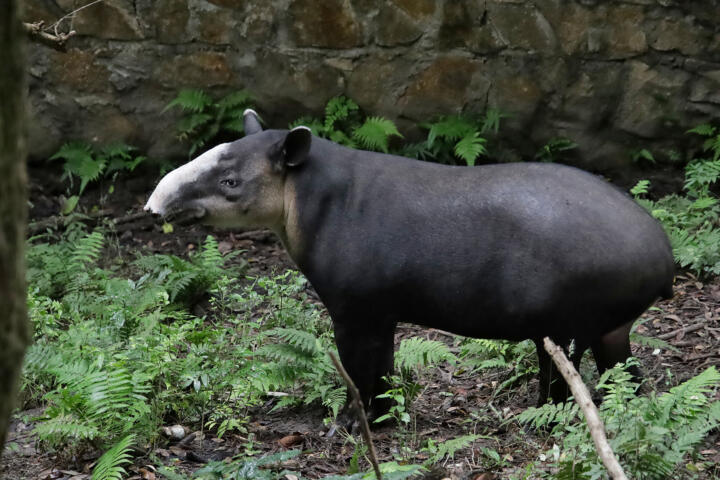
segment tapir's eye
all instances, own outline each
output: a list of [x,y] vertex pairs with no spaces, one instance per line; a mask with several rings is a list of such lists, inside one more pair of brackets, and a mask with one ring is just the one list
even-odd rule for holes
[[233,188],[237,186],[237,181],[233,179],[224,179],[220,181],[220,184],[226,186],[230,188]]

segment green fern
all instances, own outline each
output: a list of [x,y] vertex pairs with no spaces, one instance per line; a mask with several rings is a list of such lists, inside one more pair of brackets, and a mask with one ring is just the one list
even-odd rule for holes
[[60,445],[71,440],[76,441],[89,441],[102,436],[99,427],[93,424],[89,424],[85,421],[81,421],[72,414],[62,414],[52,418],[48,419],[39,424],[35,427],[34,432],[40,440],[46,442],[52,446]]
[[397,368],[405,370],[418,370],[422,368],[428,368],[446,362],[453,364],[458,360],[455,356],[444,343],[433,340],[428,340],[417,337],[402,340],[399,348],[395,356],[395,364]]
[[503,113],[499,110],[495,108],[488,108],[485,113],[482,122],[481,133],[492,133],[497,134],[500,129],[500,124],[502,119],[507,117],[508,115]]
[[478,132],[473,132],[473,133],[465,136],[455,145],[454,150],[455,154],[466,162],[467,166],[474,166],[478,157],[487,153],[487,151],[485,147],[486,139],[480,137]]
[[92,480],[122,480],[127,473],[122,466],[131,462],[131,458],[130,451],[135,440],[135,436],[131,434],[124,437],[119,441],[109,450],[102,455],[94,469],[92,475]]
[[244,132],[244,112],[246,108],[251,107],[252,99],[251,95],[244,90],[233,92],[216,101],[202,90],[194,89],[186,89],[180,91],[176,97],[164,108],[163,112],[173,108],[178,108],[185,114],[177,123],[177,136],[179,140],[189,142],[190,146],[188,155],[192,157],[202,148],[216,141],[225,136],[235,136]]
[[496,127],[499,128],[499,120],[502,116],[499,112],[486,114],[485,122],[479,122],[475,119],[461,115],[443,116],[435,121],[420,125],[428,129],[428,135],[425,145],[426,149],[420,151],[423,159],[432,160],[442,163],[457,164],[461,161],[463,165],[471,166],[475,165],[479,156],[487,154],[487,140],[483,135],[489,131],[494,131]]
[[[601,377],[598,388],[605,392],[604,399],[599,408],[601,417],[605,425],[610,444],[630,478],[646,479],[685,478],[688,455],[697,455],[696,451],[708,433],[720,425],[720,401],[711,402],[710,398],[720,385],[720,374],[712,367],[695,377],[661,395],[636,396],[637,385],[623,365],[609,370]],[[552,435],[561,446],[560,451],[552,454],[556,459],[557,478],[593,478],[604,471],[593,444],[587,426],[578,416],[579,409],[574,403],[567,403],[528,409],[516,417],[521,423],[530,423],[537,428],[552,427]]]
[[275,335],[285,341],[290,345],[309,355],[316,355],[322,353],[318,345],[318,339],[312,333],[305,331],[292,328],[275,328],[267,332],[268,335]]
[[423,450],[429,453],[428,459],[424,463],[424,465],[429,466],[439,463],[447,458],[454,459],[454,455],[459,451],[468,447],[480,437],[480,435],[473,434],[469,434],[436,443],[431,440],[428,441],[428,445]]
[[549,403],[545,404],[540,407],[531,407],[520,413],[515,418],[519,423],[532,425],[535,428],[543,428],[559,424],[565,425],[577,419],[580,411],[578,406],[573,402],[562,402],[554,404]]
[[81,182],[78,195],[82,194],[89,182],[96,180],[104,172],[106,165],[106,161],[104,157],[96,156],[91,145],[83,142],[67,142],[55,154],[50,157],[51,160],[58,159],[64,159],[64,178],[68,178],[72,181],[74,177],[78,177]]
[[324,118],[321,119],[305,116],[290,124],[289,129],[302,125],[310,128],[313,134],[351,148],[361,147],[366,149],[388,153],[389,147],[389,139],[393,136],[402,137],[394,123],[387,119],[380,117],[368,117],[363,120],[358,105],[351,100],[343,96],[339,96],[330,99],[326,105]]
[[68,267],[70,271],[75,272],[85,268],[90,264],[95,263],[98,259],[104,246],[104,240],[102,234],[96,230],[79,240],[70,259]]
[[368,149],[373,150],[378,150],[388,154],[388,144],[390,136],[402,137],[394,123],[387,119],[379,117],[368,117],[361,126],[354,130],[353,137],[359,144]]
[[429,131],[427,141],[428,146],[432,148],[437,139],[442,139],[455,142],[477,131],[475,125],[466,117],[454,115],[456,116],[447,116],[441,117],[436,121],[429,124]]
[[[242,115],[246,106],[252,102],[253,98],[247,91],[242,90],[240,91],[233,92],[220,99],[217,103],[218,106],[229,111],[238,112]],[[241,112],[238,107],[242,108]]]
[[331,99],[328,102],[325,109],[325,120],[323,124],[323,128],[326,133],[338,129],[336,124],[350,120],[352,115],[358,112],[359,106],[353,101],[343,96],[339,96]]
[[178,107],[185,111],[197,113],[203,112],[207,108],[213,103],[212,99],[208,94],[201,90],[197,89],[182,89],[178,94],[163,110],[163,113],[168,110],[174,107]]

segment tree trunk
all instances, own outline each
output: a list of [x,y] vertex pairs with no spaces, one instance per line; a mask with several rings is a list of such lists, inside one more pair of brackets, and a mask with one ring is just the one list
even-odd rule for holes
[[19,0],[0,0],[0,455],[6,437],[10,414],[15,404],[18,379],[26,346],[29,339],[27,320],[24,251],[26,225],[27,221],[25,124],[26,104],[25,71],[23,46],[25,39],[18,13]]

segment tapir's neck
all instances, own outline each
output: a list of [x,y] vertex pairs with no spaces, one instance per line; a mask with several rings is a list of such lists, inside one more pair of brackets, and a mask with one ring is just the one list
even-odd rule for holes
[[299,224],[299,217],[297,193],[293,181],[286,178],[284,185],[282,214],[280,219],[272,228],[275,234],[279,237],[285,248],[295,263],[300,265],[303,248],[303,236]]
[[352,183],[352,162],[342,156],[344,148],[321,140],[314,143],[307,160],[299,169],[288,171],[284,181],[283,208],[282,220],[272,230],[278,235],[293,261],[305,272],[306,268],[311,268],[311,259],[316,253],[317,242],[329,228],[333,227],[333,219],[343,207]]

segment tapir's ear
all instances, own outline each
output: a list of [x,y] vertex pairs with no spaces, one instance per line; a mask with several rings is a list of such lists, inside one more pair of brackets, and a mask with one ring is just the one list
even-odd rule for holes
[[309,152],[312,140],[311,130],[307,127],[303,126],[298,126],[289,131],[277,153],[278,158],[275,159],[283,166],[292,167],[300,165],[304,162]]
[[262,126],[261,126],[258,114],[252,109],[246,109],[243,114],[244,127],[245,135],[251,135],[262,131]]

